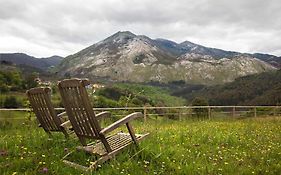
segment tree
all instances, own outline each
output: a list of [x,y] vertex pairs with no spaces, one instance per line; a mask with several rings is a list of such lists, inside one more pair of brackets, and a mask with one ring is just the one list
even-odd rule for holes
[[8,91],[9,89],[9,88],[6,81],[4,74],[1,72],[0,73],[0,93],[4,93]]
[[[206,108],[194,108],[193,111],[196,115],[196,116],[199,120],[201,118],[203,119],[207,117],[208,115],[208,109]],[[209,106],[208,102],[205,98],[201,97],[195,97],[197,98],[193,99],[192,104],[192,106]]]
[[38,84],[35,80],[38,76],[38,73],[35,73],[35,72],[27,76],[25,82],[27,90],[28,89],[33,88],[39,85]]
[[20,104],[17,100],[15,96],[10,96],[6,98],[4,102],[4,108],[16,108],[20,107]]

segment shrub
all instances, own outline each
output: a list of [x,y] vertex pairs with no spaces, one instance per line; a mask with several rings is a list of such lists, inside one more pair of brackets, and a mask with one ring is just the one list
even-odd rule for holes
[[93,100],[94,104],[95,107],[100,108],[116,107],[119,107],[118,102],[110,99],[105,98],[105,97],[100,96],[98,97]]
[[[208,109],[206,108],[194,108],[193,111],[198,119],[203,118],[203,119],[207,117],[208,115]],[[201,97],[196,97],[192,102],[192,106],[207,106],[209,105],[207,100]]]
[[0,93],[4,93],[9,91],[9,87],[3,82],[0,82]]
[[123,96],[127,94],[120,89],[115,87],[106,87],[108,88],[101,89],[98,93],[98,95],[100,95],[113,100],[118,101],[122,95]]
[[17,108],[21,106],[20,101],[19,103],[15,96],[8,96],[10,97],[6,97],[6,98],[3,105],[4,105],[4,108]]
[[167,117],[170,119],[175,120],[179,120],[179,114],[180,116],[179,111],[179,109],[168,109],[167,111],[166,109],[167,115]]

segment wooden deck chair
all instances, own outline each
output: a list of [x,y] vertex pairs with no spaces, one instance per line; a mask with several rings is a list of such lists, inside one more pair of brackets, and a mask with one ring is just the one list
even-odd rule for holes
[[63,121],[62,117],[67,113],[65,112],[61,113],[57,115],[51,102],[51,98],[50,95],[51,89],[49,88],[45,88],[40,87],[36,88],[33,88],[27,91],[26,93],[34,112],[39,122],[39,126],[43,128],[47,134],[48,133],[51,137],[51,132],[62,132],[65,136],[67,139],[68,137],[67,127],[71,128],[70,127],[70,122],[68,121]]
[[[77,148],[79,149],[95,155],[99,155],[99,158],[95,161],[88,167],[69,161],[65,159],[67,155],[63,158],[63,162],[73,167],[88,171],[89,170],[94,170],[97,166],[110,159],[118,153],[124,148],[133,143],[138,144],[139,141],[146,137],[149,133],[143,135],[135,134],[130,122],[138,117],[142,117],[142,113],[138,112],[132,113],[108,126],[107,128],[102,129],[100,125],[99,120],[103,115],[95,115],[94,111],[91,105],[89,97],[86,90],[86,86],[90,84],[88,80],[84,79],[67,79],[58,83],[59,90],[62,97],[62,100],[66,110],[66,112],[73,127],[74,131],[79,139],[83,147]],[[126,125],[129,133],[120,133],[109,135],[109,133],[117,128],[122,125]],[[95,143],[89,144],[86,143],[86,139],[90,139],[95,140]],[[107,114],[106,112],[103,113]]]

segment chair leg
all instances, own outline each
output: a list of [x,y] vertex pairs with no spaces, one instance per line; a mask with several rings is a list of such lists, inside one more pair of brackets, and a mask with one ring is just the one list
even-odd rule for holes
[[87,146],[86,139],[80,136],[78,137],[80,141],[83,146]]
[[62,130],[63,133],[66,139],[70,138],[69,137],[69,135],[66,130]]
[[100,134],[100,137],[101,141],[105,147],[105,148],[108,153],[111,152],[112,152],[112,150],[104,135]]
[[127,128],[132,139],[135,144],[138,145],[138,142],[136,137],[135,134],[134,130],[130,123],[128,123],[130,122],[126,123]]

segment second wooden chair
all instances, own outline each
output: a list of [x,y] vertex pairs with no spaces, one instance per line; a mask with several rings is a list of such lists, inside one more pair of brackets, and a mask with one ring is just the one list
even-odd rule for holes
[[62,119],[62,118],[66,113],[64,112],[57,115],[53,106],[51,102],[51,98],[50,94],[51,90],[50,88],[38,87],[37,88],[33,88],[27,91],[26,93],[35,114],[40,124],[38,125],[41,127],[51,136],[51,132],[62,132],[65,136],[67,139],[68,135],[67,128],[70,128],[70,122]]

